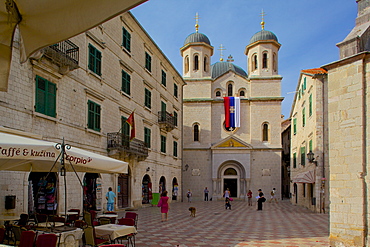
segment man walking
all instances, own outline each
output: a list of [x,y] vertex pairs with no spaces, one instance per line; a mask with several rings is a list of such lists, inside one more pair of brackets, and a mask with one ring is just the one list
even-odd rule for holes
[[107,211],[113,211],[114,209],[115,199],[116,195],[115,194],[112,190],[112,187],[108,187],[110,188],[107,190],[110,190],[106,193],[107,205]]

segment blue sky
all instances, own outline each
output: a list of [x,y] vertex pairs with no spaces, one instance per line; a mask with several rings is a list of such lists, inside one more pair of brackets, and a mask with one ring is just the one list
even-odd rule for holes
[[335,45],[344,39],[354,27],[357,14],[357,7],[356,0],[337,0],[333,1],[313,0],[150,0],[132,10],[133,14],[179,72],[182,73],[182,58],[179,50],[187,36],[195,31],[195,14],[199,13],[199,32],[204,33],[209,38],[214,49],[214,54],[212,58],[212,64],[218,61],[220,57],[219,48],[221,44],[225,47],[224,58],[231,54],[234,59],[234,63],[247,71],[247,58],[244,54],[245,47],[249,44],[250,38],[261,29],[260,23],[262,8],[265,13],[265,29],[275,33],[281,46],[279,53],[279,74],[283,76],[281,96],[285,97],[282,106],[282,114],[288,119],[300,70],[305,69],[316,68],[339,59],[339,50]]

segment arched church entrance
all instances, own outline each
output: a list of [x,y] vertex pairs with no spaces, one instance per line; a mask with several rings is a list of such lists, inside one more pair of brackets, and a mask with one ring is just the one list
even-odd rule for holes
[[223,191],[226,191],[224,190],[229,189],[231,198],[232,197],[238,197],[239,192],[238,190],[239,186],[238,186],[240,178],[236,169],[232,167],[229,167],[224,170],[222,178],[223,184]]
[[163,175],[160,179],[159,184],[159,193],[161,196],[162,192],[166,191],[166,180],[164,176]]

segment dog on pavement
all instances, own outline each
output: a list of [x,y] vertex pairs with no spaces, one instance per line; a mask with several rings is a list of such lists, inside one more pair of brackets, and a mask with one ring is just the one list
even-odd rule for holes
[[196,208],[194,207],[189,207],[190,215],[191,217],[195,217],[196,213]]

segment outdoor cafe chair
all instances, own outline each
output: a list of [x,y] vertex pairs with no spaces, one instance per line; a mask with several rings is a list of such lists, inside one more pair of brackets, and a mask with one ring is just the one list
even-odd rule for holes
[[99,222],[95,221],[96,216],[96,212],[92,210],[89,212],[85,211],[84,214],[84,219],[86,223],[90,226],[95,226],[99,225]]
[[94,247],[96,246],[100,246],[111,242],[110,237],[110,235],[107,235],[107,238],[97,238],[95,233],[95,229],[93,226],[89,226],[84,229],[85,243],[86,245],[90,245]]
[[135,224],[135,228],[137,229],[138,219],[138,214],[134,212],[126,212],[125,217],[126,218],[130,218],[134,220]]
[[37,213],[35,214],[36,224],[44,222],[47,222],[48,218],[48,215],[44,214],[39,214]]
[[35,240],[36,232],[32,231],[23,231],[21,234],[20,242],[18,246],[19,247],[33,247],[34,245]]
[[83,229],[87,227],[88,225],[85,221],[81,220],[76,220],[74,223],[74,225],[75,227]]
[[38,236],[36,242],[36,247],[55,247],[57,244],[58,238],[56,234],[42,234]]
[[5,234],[6,230],[5,228],[0,228],[0,244],[3,244],[5,238]]
[[80,216],[80,209],[69,209],[68,212],[77,212],[77,214],[67,215],[67,222],[69,225],[73,225],[75,222],[75,221],[79,220]]
[[[100,225],[112,224],[110,223],[112,223],[110,218],[105,217],[101,217],[100,219],[99,217],[99,221]],[[113,223],[114,225],[114,222]]]
[[17,225],[12,225],[12,230],[14,238],[14,244],[16,245],[20,242],[21,238],[22,231],[26,231],[28,229],[19,226]]
[[[120,225],[135,226],[135,223],[133,219],[131,218],[122,218],[118,219],[118,224]],[[135,246],[135,235],[137,235],[133,233],[119,238],[117,239],[119,240],[127,240],[128,242],[128,246],[129,246],[131,242],[131,245]],[[132,243],[132,239],[133,237],[133,241]]]

